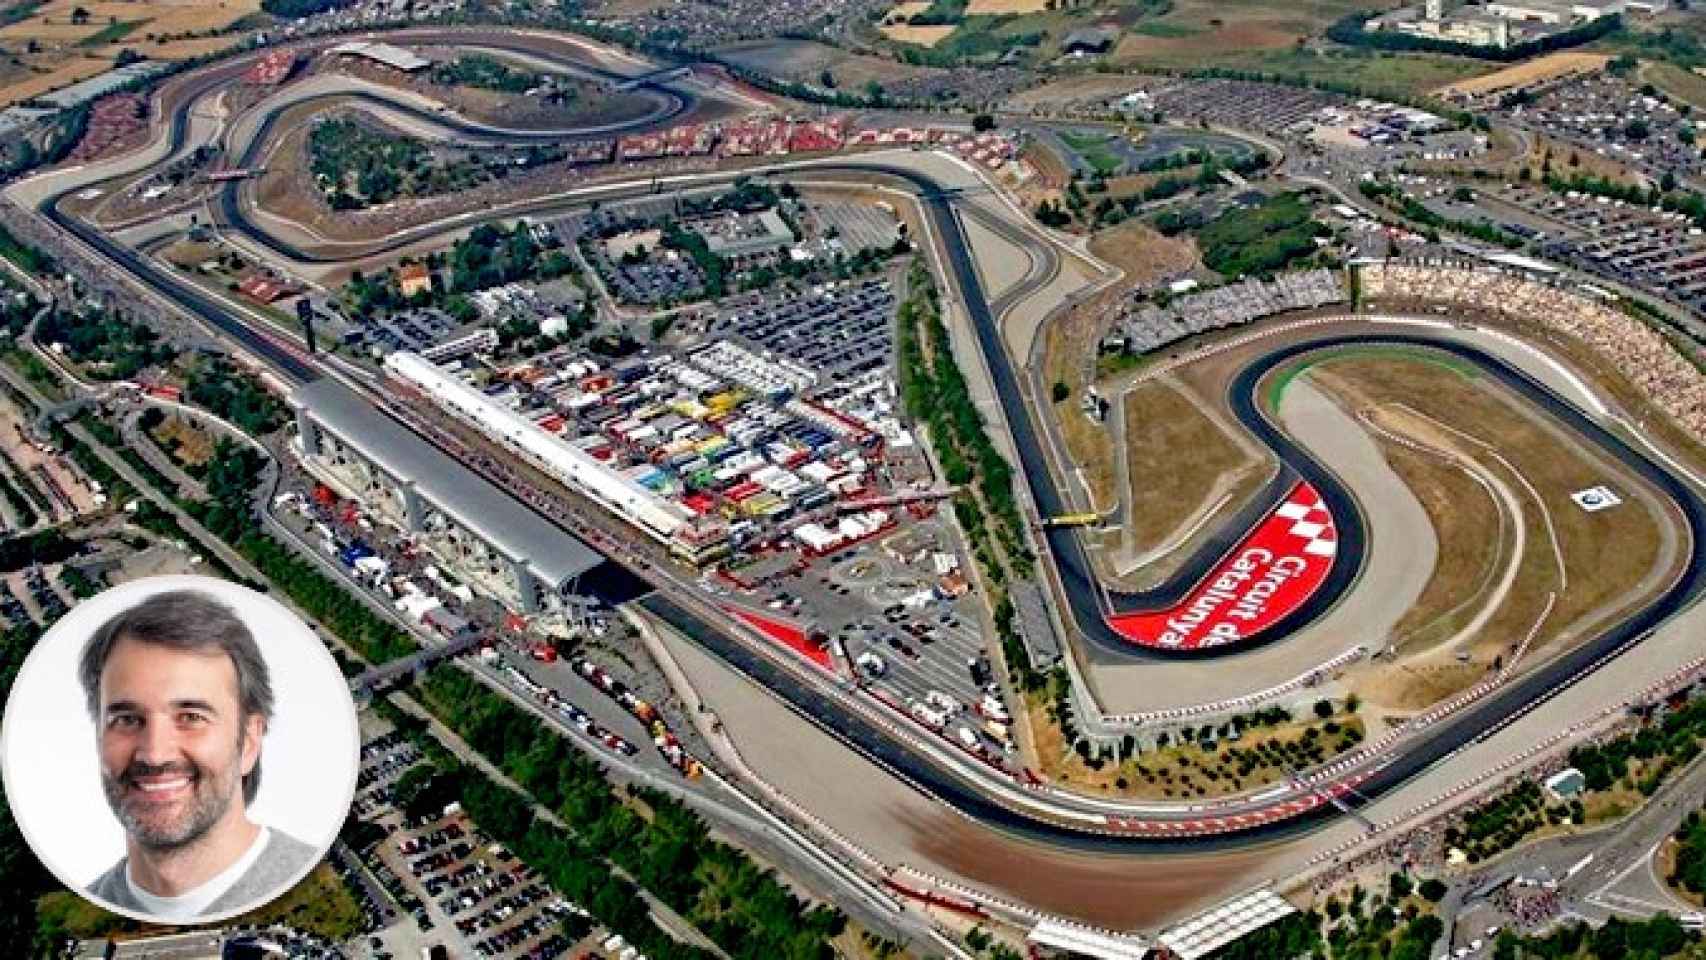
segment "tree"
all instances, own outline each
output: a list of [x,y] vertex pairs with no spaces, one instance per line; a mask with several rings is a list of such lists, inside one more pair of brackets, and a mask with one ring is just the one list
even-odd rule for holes
[[830,69],[826,68],[820,73],[820,85],[829,89],[834,89],[836,86],[836,79]]
[[1051,395],[1053,402],[1057,403],[1067,400],[1071,393],[1071,389],[1065,382],[1056,380],[1052,386],[1051,391]]
[[1313,710],[1317,716],[1324,719],[1332,716],[1334,711],[1331,701],[1324,699],[1317,701],[1314,705]]
[[985,113],[979,113],[973,117],[972,122],[973,130],[979,132],[986,132],[995,129],[996,125],[995,119],[991,114]]
[[76,6],[71,13],[70,17],[72,25],[86,25],[90,16],[89,10],[81,6]]
[[1395,902],[1401,900],[1410,895],[1414,888],[1411,879],[1401,872],[1393,872],[1389,878],[1389,899]]

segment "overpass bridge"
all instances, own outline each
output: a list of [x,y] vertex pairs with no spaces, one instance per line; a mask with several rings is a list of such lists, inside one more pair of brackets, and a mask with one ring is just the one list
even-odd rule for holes
[[667,68],[627,79],[613,84],[612,89],[616,92],[629,92],[641,86],[661,84],[691,76],[692,71],[690,67],[684,67]]
[[351,691],[361,700],[369,699],[376,692],[386,688],[403,677],[423,673],[437,662],[462,654],[478,646],[487,638],[477,631],[470,631],[444,645],[421,650],[415,654],[374,667],[350,680]]

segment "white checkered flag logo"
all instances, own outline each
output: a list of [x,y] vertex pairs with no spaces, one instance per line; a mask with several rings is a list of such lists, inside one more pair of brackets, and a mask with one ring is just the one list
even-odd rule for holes
[[1315,498],[1311,501],[1289,500],[1276,510],[1276,516],[1293,521],[1287,533],[1306,541],[1301,551],[1307,555],[1332,558],[1336,553],[1336,533],[1330,513],[1319,499]]

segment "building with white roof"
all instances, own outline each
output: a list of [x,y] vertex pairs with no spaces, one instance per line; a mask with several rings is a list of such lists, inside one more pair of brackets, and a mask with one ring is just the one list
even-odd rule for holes
[[1296,911],[1294,906],[1270,890],[1262,889],[1241,895],[1162,933],[1157,940],[1180,960],[1200,960],[1221,948]]
[[691,510],[672,499],[660,495],[526,417],[501,404],[417,354],[397,350],[384,359],[386,374],[417,390],[447,412],[523,458],[543,472],[588,497],[692,562],[701,563],[727,553],[727,532],[714,521],[697,519]]

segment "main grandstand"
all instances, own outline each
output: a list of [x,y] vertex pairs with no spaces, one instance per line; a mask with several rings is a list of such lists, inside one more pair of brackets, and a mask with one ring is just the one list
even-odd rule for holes
[[551,608],[574,591],[576,580],[604,562],[603,556],[575,537],[545,523],[510,496],[481,479],[341,385],[323,379],[300,387],[292,394],[303,464],[322,480],[356,498],[418,538],[422,544],[511,607],[529,613]]

